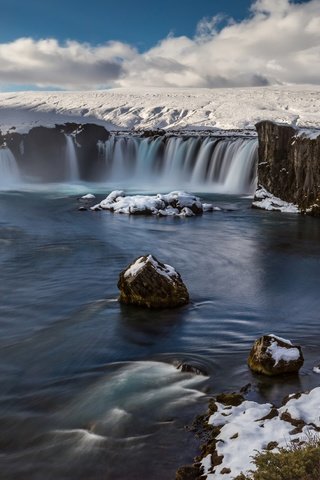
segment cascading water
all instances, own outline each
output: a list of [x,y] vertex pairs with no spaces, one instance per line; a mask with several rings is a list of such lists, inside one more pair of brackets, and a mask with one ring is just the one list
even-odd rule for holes
[[18,166],[14,156],[9,148],[0,148],[0,189],[9,189],[17,185],[20,181],[20,175]]
[[67,175],[67,180],[71,182],[75,182],[80,180],[79,172],[77,154],[73,138],[71,135],[65,135],[66,141],[66,153]]
[[99,147],[105,158],[106,169],[105,180],[109,182],[118,182],[129,181],[136,186],[146,185],[154,187],[177,188],[188,188],[194,191],[203,190],[230,193],[250,193],[254,190],[256,182],[257,140],[244,138],[232,138],[185,136],[157,137],[145,138],[131,136],[117,135],[112,137]]

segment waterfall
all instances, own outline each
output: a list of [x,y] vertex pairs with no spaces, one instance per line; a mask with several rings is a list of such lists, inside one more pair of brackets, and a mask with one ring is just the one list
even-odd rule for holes
[[18,184],[20,180],[20,176],[18,166],[14,156],[9,148],[0,148],[0,189],[9,189],[13,187]]
[[70,135],[65,134],[66,142],[66,154],[67,176],[67,181],[69,181],[74,182],[79,181],[80,177],[79,172],[77,155],[76,148],[75,146],[73,137]]
[[253,138],[234,137],[172,136],[142,138],[137,136],[113,135],[106,142],[99,145],[99,149],[105,160],[105,182],[128,182],[135,187],[141,186],[155,188],[187,188],[193,191],[213,191],[227,193],[250,193],[254,191],[256,180],[257,150],[257,140]]

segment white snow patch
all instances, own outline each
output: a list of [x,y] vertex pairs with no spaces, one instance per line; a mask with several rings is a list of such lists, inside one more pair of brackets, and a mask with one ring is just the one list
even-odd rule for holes
[[282,337],[272,334],[268,334],[269,338],[270,337],[276,338],[275,339],[285,343],[292,346],[292,342],[290,340],[282,338]]
[[311,140],[315,140],[319,138],[320,138],[320,129],[315,129],[309,128],[311,129],[298,129],[300,130],[296,133],[295,137],[299,137],[304,138]]
[[313,367],[313,372],[319,374],[320,374],[320,366],[317,366]]
[[135,277],[144,266],[149,262],[157,272],[161,275],[167,277],[171,281],[174,279],[179,277],[179,275],[175,269],[171,266],[167,264],[163,264],[164,266],[158,263],[152,255],[148,255],[147,257],[141,257],[136,260],[134,264],[129,267],[124,274],[125,278],[131,277]]
[[127,269],[123,277],[136,276],[139,271],[145,266],[146,262],[144,258],[145,257],[140,257]]
[[300,355],[300,352],[298,348],[292,347],[288,348],[279,346],[277,342],[276,341],[272,341],[271,345],[266,349],[267,353],[269,353],[274,360],[275,362],[275,366],[282,360],[288,362],[294,361],[299,359]]
[[[273,406],[269,404],[261,404],[251,401],[245,401],[239,406],[231,407],[216,403],[218,408],[217,412],[210,416],[208,424],[221,427],[220,434],[216,437],[217,443],[216,449],[218,455],[224,456],[221,464],[215,467],[211,467],[211,454],[204,457],[201,461],[207,480],[231,480],[242,472],[245,473],[256,468],[251,460],[258,452],[265,450],[270,442],[278,442],[273,450],[277,451],[279,447],[287,448],[292,440],[307,441],[311,432],[315,430],[314,426],[320,427],[320,386],[308,393],[302,394],[300,398],[292,398],[282,407],[278,409],[278,416],[263,420],[270,412]],[[281,419],[281,414],[288,412],[293,419],[303,420],[306,424],[301,433],[291,434],[295,427],[290,423]],[[231,473],[220,473],[225,468],[231,469]]]
[[284,201],[279,198],[274,196],[263,187],[259,187],[255,194],[255,201],[251,204],[257,208],[272,211],[278,211],[286,213],[301,213],[297,205]]

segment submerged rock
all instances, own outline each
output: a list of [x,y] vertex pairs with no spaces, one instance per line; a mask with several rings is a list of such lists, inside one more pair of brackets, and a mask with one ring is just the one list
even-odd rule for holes
[[188,363],[183,362],[183,363],[178,362],[176,365],[177,370],[179,370],[182,372],[191,373],[196,375],[207,376],[208,374],[206,370],[201,367],[196,366]]
[[294,345],[288,340],[272,335],[265,335],[255,341],[248,359],[248,365],[252,371],[270,376],[288,373],[294,373],[298,372],[304,362],[301,347]]
[[189,295],[186,287],[183,282],[179,273],[172,266],[161,263],[152,255],[139,257],[124,270],[120,274],[118,285],[120,292],[119,301],[126,304],[131,304],[151,308],[171,308],[186,305],[189,301]]

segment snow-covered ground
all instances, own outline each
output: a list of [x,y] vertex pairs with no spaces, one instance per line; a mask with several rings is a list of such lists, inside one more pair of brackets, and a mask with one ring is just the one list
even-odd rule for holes
[[201,461],[207,480],[231,480],[242,472],[255,469],[251,459],[260,451],[267,449],[276,452],[279,447],[288,447],[290,443],[299,441],[306,442],[313,434],[318,435],[317,430],[320,426],[320,388],[318,387],[308,393],[292,396],[285,405],[277,409],[271,404],[259,404],[253,401],[245,401],[238,406],[229,407],[216,402],[217,410],[209,419],[209,425],[219,427],[220,431],[217,437],[216,451],[217,455],[222,456],[222,463],[217,466],[211,466],[211,453]]
[[271,87],[199,89],[169,89],[165,88],[133,89],[118,88],[105,91],[67,92],[36,92],[0,93],[0,130],[4,132],[15,126],[17,131],[24,132],[37,125],[52,126],[57,123],[74,122],[92,122],[104,125],[108,129],[114,130],[123,129],[152,129],[156,128],[177,129],[252,129],[257,121],[268,119],[300,126],[313,127],[320,127],[320,86],[269,86]]

